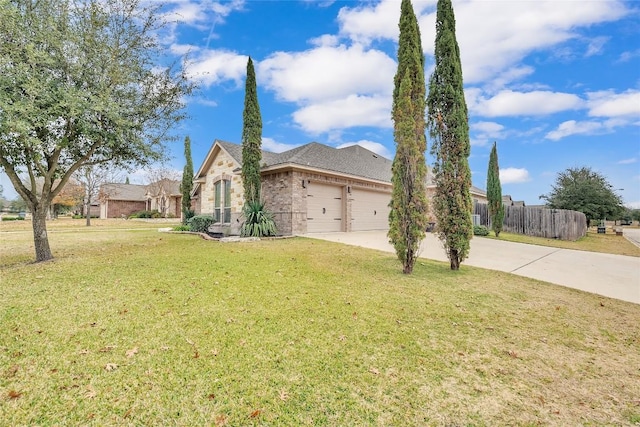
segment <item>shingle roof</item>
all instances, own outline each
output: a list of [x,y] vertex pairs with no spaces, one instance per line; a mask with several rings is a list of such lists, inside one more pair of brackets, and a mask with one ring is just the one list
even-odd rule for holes
[[[387,182],[391,182],[391,167],[392,161],[381,156],[359,145],[355,145],[338,149],[317,142],[313,142],[281,153],[274,153],[262,150],[262,165],[268,167],[291,164],[341,173]],[[218,140],[218,142],[238,163],[242,164],[242,145]]]
[[108,195],[110,200],[117,200],[138,201],[146,199],[145,195],[148,187],[145,185],[130,184],[116,183],[107,183],[102,185],[100,189],[103,194]]

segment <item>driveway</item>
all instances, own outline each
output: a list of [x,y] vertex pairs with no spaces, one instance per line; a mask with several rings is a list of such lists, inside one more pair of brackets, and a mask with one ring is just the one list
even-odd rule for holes
[[[463,264],[511,273],[622,300],[640,304],[640,258],[634,257],[564,249],[518,243],[475,237],[471,242],[470,256]],[[342,233],[310,233],[304,237],[315,238],[394,253],[393,247],[388,241],[385,230]],[[448,262],[441,244],[434,234],[428,233],[421,247],[420,257],[439,261]]]
[[623,236],[628,240],[634,244],[640,247],[640,229],[633,229],[623,228]]

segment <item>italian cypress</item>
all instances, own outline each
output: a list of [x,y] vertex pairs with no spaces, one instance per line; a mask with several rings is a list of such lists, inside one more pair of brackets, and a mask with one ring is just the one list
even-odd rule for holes
[[468,256],[473,230],[471,214],[472,206],[470,193],[471,175],[468,160],[470,152],[468,114],[463,89],[462,70],[459,49],[455,33],[455,19],[451,0],[438,0],[437,6],[435,50],[435,68],[429,82],[429,91],[427,99],[428,113],[427,123],[430,135],[433,139],[431,151],[435,158],[433,170],[436,188],[433,200],[435,214],[437,222],[437,232],[444,245],[452,270],[458,270],[462,261]]
[[494,232],[496,237],[498,237],[503,227],[504,213],[505,208],[503,204],[501,186],[499,175],[499,168],[496,142],[494,142],[490,155],[487,176],[487,195],[489,216],[491,220],[491,227]]
[[424,72],[424,59],[421,43],[419,26],[410,0],[402,0],[399,25],[400,32],[398,51],[398,66],[394,81],[392,116],[394,123],[394,138],[396,142],[396,152],[392,166],[392,199],[390,203],[389,228],[388,236],[395,249],[398,259],[403,263],[403,273],[408,274],[412,273],[418,252],[420,243],[424,239],[427,220],[426,176],[427,172],[425,157],[426,144],[425,127],[425,96],[426,90]]
[[185,164],[183,171],[181,186],[182,200],[182,205],[183,223],[186,224],[188,219],[192,217],[195,214],[191,208],[191,193],[193,186],[193,179],[194,173],[193,166],[190,143],[190,138],[188,135],[184,141],[184,148]]
[[243,115],[242,150],[242,175],[245,198],[245,203],[256,203],[260,201],[261,178],[260,173],[262,126],[261,115],[257,95],[257,90],[256,79],[252,59],[249,57],[247,65],[247,72],[245,88],[245,97]]

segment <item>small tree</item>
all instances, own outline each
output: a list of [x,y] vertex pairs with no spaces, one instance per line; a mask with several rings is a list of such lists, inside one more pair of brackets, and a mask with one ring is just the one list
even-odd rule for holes
[[186,225],[189,218],[193,217],[194,212],[191,208],[191,193],[193,186],[193,178],[194,174],[190,143],[190,139],[188,135],[184,142],[184,147],[185,165],[183,171],[181,186],[180,187],[182,195],[182,222]]
[[91,224],[91,204],[98,199],[101,185],[110,182],[114,182],[118,179],[117,174],[113,169],[106,165],[93,165],[91,166],[83,166],[78,169],[74,175],[74,179],[83,187],[83,202],[86,221],[86,225],[88,228]]
[[451,0],[438,0],[437,6],[435,50],[435,68],[429,82],[428,107],[428,127],[433,140],[431,151],[435,158],[433,170],[436,188],[433,200],[434,211],[437,221],[437,231],[450,261],[451,270],[458,270],[462,261],[467,258],[473,233],[473,227],[471,215],[472,203],[470,194],[471,176],[468,160],[470,152],[468,117],[467,109],[463,88],[462,69],[459,50],[455,33],[455,19]]
[[501,185],[499,175],[499,168],[496,142],[494,142],[491,152],[489,162],[487,176],[487,189],[488,209],[491,222],[491,227],[494,232],[496,237],[498,238],[503,226],[504,214],[505,209],[502,199]]
[[604,176],[588,167],[568,168],[559,173],[550,193],[539,197],[545,201],[548,207],[556,209],[564,209],[578,211],[584,213],[587,219],[587,226],[591,225],[591,220],[603,220],[607,218],[614,219],[623,210],[622,198],[618,195]]
[[422,51],[419,26],[410,0],[402,0],[399,25],[400,31],[398,50],[398,67],[394,80],[392,115],[394,123],[394,138],[396,142],[396,152],[392,166],[392,199],[390,203],[389,226],[388,236],[395,249],[398,259],[403,263],[403,273],[408,274],[412,273],[418,253],[420,243],[424,237],[427,223],[426,177],[427,173],[425,158],[426,143],[424,114],[425,110],[425,100],[424,57]]
[[249,57],[247,64],[247,70],[243,116],[242,149],[242,175],[245,199],[246,203],[253,202],[260,202],[261,179],[260,174],[262,123],[259,104],[258,102],[256,80],[252,59]]

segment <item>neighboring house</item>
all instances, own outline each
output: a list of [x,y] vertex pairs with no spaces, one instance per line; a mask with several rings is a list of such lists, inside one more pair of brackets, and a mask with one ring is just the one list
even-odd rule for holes
[[146,186],[145,198],[147,199],[147,206],[146,210],[156,210],[160,213],[162,217],[170,217],[181,218],[181,205],[182,195],[180,189],[180,181],[166,179],[162,179]]
[[99,199],[100,203],[100,219],[126,217],[136,212],[157,210],[162,217],[181,218],[181,205],[182,195],[180,191],[180,181],[162,179],[151,184],[146,185],[113,183],[103,184],[100,189]]
[[111,183],[101,185],[99,194],[100,208],[100,219],[115,218],[125,218],[136,212],[147,210],[147,200],[146,195],[147,189],[146,185]]
[[522,207],[526,205],[524,201],[514,201],[510,195],[506,195],[502,197],[504,206],[517,206]]
[[[262,197],[268,210],[274,214],[279,233],[285,235],[319,232],[382,230],[388,230],[389,203],[391,198],[391,169],[392,161],[357,145],[338,149],[313,142],[279,154],[263,151],[261,163]],[[214,215],[215,221],[212,231],[228,234],[237,234],[242,221],[241,215],[244,202],[244,193],[241,175],[242,159],[242,145],[216,140],[194,178],[194,186],[192,193],[196,213]],[[474,187],[471,192],[474,199],[486,201],[486,193]]]

